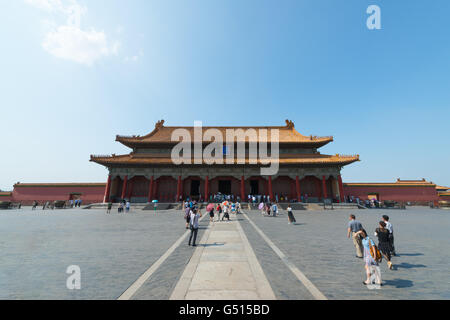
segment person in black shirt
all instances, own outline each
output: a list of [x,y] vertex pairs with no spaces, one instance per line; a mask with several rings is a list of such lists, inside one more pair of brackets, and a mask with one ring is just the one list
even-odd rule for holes
[[378,247],[385,259],[386,259],[388,266],[389,269],[393,269],[393,266],[391,260],[390,245],[390,241],[389,237],[390,233],[388,229],[386,229],[386,224],[383,220],[379,222],[379,226],[380,227],[375,230],[375,236],[377,236],[379,242]]

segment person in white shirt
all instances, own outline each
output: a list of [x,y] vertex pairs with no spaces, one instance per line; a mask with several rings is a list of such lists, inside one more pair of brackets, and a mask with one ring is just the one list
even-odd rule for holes
[[278,213],[278,209],[276,203],[274,203],[272,207],[273,217],[277,217],[276,216]]
[[197,212],[197,209],[192,209],[190,212],[190,228],[191,232],[188,245],[190,246],[192,240],[192,246],[196,246],[195,242],[196,242],[197,235],[199,226],[199,218],[202,216],[199,210]]
[[225,217],[226,219],[227,217],[228,222],[230,220],[229,215],[229,210],[228,205],[224,205],[223,210],[224,213],[221,220],[223,221]]
[[288,224],[296,223],[296,220],[294,216],[293,215],[292,209],[290,205],[289,204],[287,208],[288,216]]

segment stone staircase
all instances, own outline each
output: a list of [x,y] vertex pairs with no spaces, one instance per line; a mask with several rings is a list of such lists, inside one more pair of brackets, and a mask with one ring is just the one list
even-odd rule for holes
[[177,204],[167,203],[157,203],[155,207],[155,203],[149,203],[144,207],[141,209],[145,211],[152,210],[157,210],[157,211],[173,209],[177,206]]
[[314,203],[307,203],[306,206],[306,210],[311,211],[320,211],[318,210],[322,211],[324,210],[323,205],[324,204]]
[[[334,210],[347,209],[367,209],[366,207],[359,205],[355,203],[333,203],[333,208]],[[323,208],[323,203],[321,203],[317,205],[319,205]],[[330,205],[327,205],[327,209],[330,209]]]
[[[301,203],[291,203],[290,205],[292,209],[292,210],[296,211],[301,210],[307,210],[307,204]],[[281,208],[281,209],[286,210],[288,206],[288,204],[286,203],[281,203],[277,205]]]
[[[154,210],[154,204],[152,203],[133,203],[129,206],[131,210]],[[158,211],[163,210],[175,209],[179,208],[182,204],[174,203],[158,203],[157,205],[157,209]],[[87,205],[81,208],[84,209],[101,209],[106,210],[109,204],[105,203],[96,203],[88,205]],[[113,203],[112,210],[116,210],[118,209],[119,205],[118,203]]]

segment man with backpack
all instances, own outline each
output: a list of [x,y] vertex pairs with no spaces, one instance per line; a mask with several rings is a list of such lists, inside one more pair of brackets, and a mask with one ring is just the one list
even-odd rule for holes
[[190,220],[189,225],[190,223],[190,228],[191,232],[188,245],[190,246],[192,240],[192,246],[196,246],[195,242],[196,242],[197,235],[199,226],[199,218],[202,216],[200,212],[195,208],[190,211]]

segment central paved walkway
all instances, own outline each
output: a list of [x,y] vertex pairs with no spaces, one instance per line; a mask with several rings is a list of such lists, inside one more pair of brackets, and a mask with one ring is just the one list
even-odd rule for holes
[[235,216],[232,216],[233,220],[210,223],[206,231],[171,295],[170,299],[179,300],[186,299],[190,300],[201,299],[220,300],[244,299],[277,299],[264,273],[248,240]]

